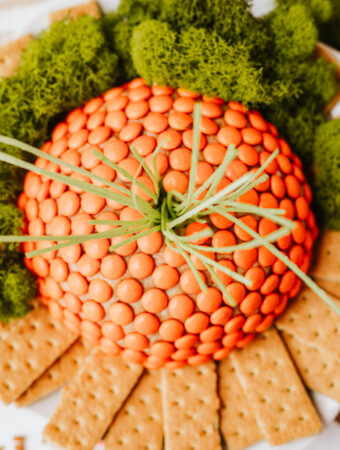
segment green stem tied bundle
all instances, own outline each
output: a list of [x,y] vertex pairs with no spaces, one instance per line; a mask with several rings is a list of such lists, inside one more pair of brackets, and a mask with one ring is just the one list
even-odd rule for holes
[[[56,243],[48,247],[29,252],[25,255],[29,258],[77,244],[82,244],[91,240],[127,236],[121,241],[110,246],[112,252],[125,245],[156,232],[160,231],[169,248],[182,255],[195,277],[202,291],[207,291],[207,286],[191,259],[190,255],[197,257],[202,263],[230,305],[237,306],[218,274],[226,274],[234,280],[251,287],[252,282],[243,275],[206,256],[210,252],[229,254],[238,250],[244,250],[263,246],[279,259],[340,316],[340,309],[322,289],[273,244],[280,238],[289,235],[296,226],[295,222],[284,217],[285,211],[277,208],[269,209],[238,202],[237,199],[268,179],[268,175],[264,174],[265,168],[279,155],[279,150],[274,151],[266,161],[255,172],[249,172],[218,191],[217,188],[223,177],[227,166],[237,157],[238,152],[234,145],[229,146],[221,164],[213,174],[196,190],[195,182],[199,155],[200,127],[200,105],[196,104],[194,112],[194,122],[193,143],[188,191],[183,195],[176,191],[172,191],[166,194],[161,184],[161,178],[156,166],[156,157],[163,147],[164,141],[154,151],[150,168],[134,147],[130,147],[131,152],[149,177],[153,184],[153,191],[119,166],[111,161],[97,150],[92,151],[95,156],[131,182],[131,189],[107,180],[80,167],[73,165],[24,143],[4,136],[0,136],[0,143],[18,147],[22,150],[67,168],[107,187],[102,187],[41,168],[13,156],[0,152],[0,160],[74,187],[103,198],[113,200],[137,210],[143,217],[135,222],[120,220],[89,220],[90,225],[111,225],[113,229],[103,232],[93,233],[89,235],[45,236],[0,236],[0,242],[28,242],[51,241]],[[213,230],[209,227],[189,236],[183,236],[183,231],[191,222],[208,223],[208,216],[213,213],[217,213],[229,220],[251,236],[251,240],[231,246],[218,248],[194,244],[199,240],[213,236]],[[263,237],[244,223],[236,215],[246,213],[269,219],[280,228]],[[150,202],[144,199],[136,193],[136,187],[150,197]],[[203,200],[199,197],[206,192]]]

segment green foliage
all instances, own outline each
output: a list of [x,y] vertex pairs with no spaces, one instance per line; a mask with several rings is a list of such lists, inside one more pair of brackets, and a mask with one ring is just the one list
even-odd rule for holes
[[[16,206],[12,204],[0,203],[0,235],[20,235],[23,224],[23,214]],[[12,244],[8,244],[8,250],[12,250],[17,249],[18,245],[14,243]],[[3,243],[0,246],[0,259],[6,249],[2,247]]]
[[336,119],[325,123],[319,126],[316,131],[314,147],[314,175],[313,179],[316,204],[319,210],[318,212],[322,217],[329,228],[340,230],[340,120]]
[[[68,111],[111,87],[117,77],[118,60],[117,55],[109,50],[100,23],[91,17],[83,17],[76,21],[56,22],[48,29],[42,32],[38,39],[32,41],[24,53],[19,71],[14,77],[0,79],[0,133],[36,145],[41,145],[47,138],[51,125],[58,114]],[[11,183],[6,183],[9,169],[19,187],[20,172],[9,168],[3,164],[0,168],[0,200],[4,201],[13,197],[12,187]]]
[[328,21],[332,17],[333,11],[333,6],[334,0],[276,0],[276,4],[286,6],[301,4],[308,8],[314,17],[317,22],[323,23]]
[[340,0],[276,0],[277,4],[282,5],[290,5],[299,3],[304,5],[310,12],[313,16],[319,27],[319,32],[320,40],[336,48],[340,49]]
[[300,106],[293,102],[284,102],[271,107],[266,110],[266,116],[270,121],[276,125],[279,131],[292,145],[294,152],[300,156],[304,162],[306,171],[313,160],[313,154],[312,152],[316,127],[323,123],[325,119],[320,110],[313,101],[307,98],[302,98]]
[[308,57],[314,51],[318,36],[318,30],[310,13],[304,5],[299,3],[286,6],[278,7],[270,14],[266,20],[268,25],[270,34],[273,36],[274,50],[278,58],[291,59]]
[[[56,22],[48,29],[42,32],[36,40],[32,41],[24,53],[18,73],[14,77],[0,79],[0,133],[39,146],[48,138],[51,127],[60,114],[68,111],[81,104],[111,87],[118,76],[118,56],[109,49],[100,23],[93,18],[83,17],[76,21]],[[8,246],[0,248],[0,321],[24,315],[29,310],[29,303],[35,293],[36,285],[32,276],[20,261],[21,257],[13,243]],[[13,201],[21,187],[22,172],[6,164],[0,164],[0,202]],[[22,222],[21,212],[12,204],[0,203],[0,234],[19,234]],[[21,150],[1,146],[1,150],[7,151],[21,158]]]
[[131,43],[133,61],[138,73],[144,77],[148,83],[155,82],[162,84],[170,84],[176,87],[182,86],[195,91],[230,99],[241,100],[246,103],[266,102],[267,96],[262,76],[262,69],[251,61],[248,48],[241,43],[233,45],[226,43],[216,32],[192,27],[177,33],[170,28],[166,23],[154,20],[144,22],[135,28]]
[[340,27],[340,0],[328,0],[332,2],[333,12],[330,20],[320,25],[319,32],[320,30],[320,40],[340,50],[340,31],[339,33]]
[[8,322],[10,319],[24,316],[31,308],[30,304],[37,292],[35,279],[23,264],[22,257],[13,253],[10,258],[5,261],[0,261],[0,321],[4,322]]
[[121,73],[119,81],[125,82],[139,76],[132,62],[130,43],[134,27],[145,20],[156,18],[160,13],[160,2],[152,0],[122,0],[118,8],[118,12],[110,12],[101,19],[101,24],[109,46],[119,56]]

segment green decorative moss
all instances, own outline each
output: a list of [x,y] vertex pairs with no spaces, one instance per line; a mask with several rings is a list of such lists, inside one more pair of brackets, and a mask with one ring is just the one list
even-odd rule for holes
[[[51,127],[59,114],[64,113],[70,110],[111,87],[118,75],[118,56],[109,50],[100,23],[91,17],[83,17],[76,21],[62,22],[56,22],[48,29],[42,32],[39,37],[31,42],[23,55],[22,61],[18,74],[13,77],[1,79],[0,84],[0,133],[8,136],[12,136],[31,144],[40,145],[47,139]],[[0,167],[0,202],[13,197],[13,192],[8,181],[8,167]],[[11,178],[16,178],[16,184],[19,188],[20,172],[10,173]]]
[[22,261],[22,256],[11,256],[10,260],[0,263],[0,322],[8,322],[10,319],[24,316],[31,308],[31,301],[35,296],[37,291],[36,286],[35,277],[27,270]]
[[319,214],[321,214],[328,228],[340,230],[340,120],[336,119],[325,123],[317,128],[316,133],[314,147],[314,162],[313,167],[314,171],[314,175],[313,179],[316,204]]
[[320,33],[320,40],[340,50],[340,31],[339,33],[340,27],[340,0],[329,0],[332,4],[333,9],[331,17],[329,21],[325,21],[325,23],[321,24],[319,29]]
[[108,43],[112,51],[116,52],[119,57],[121,76],[119,81],[125,82],[139,76],[133,64],[131,57],[131,52],[130,43],[134,27],[146,20],[158,17],[160,13],[161,2],[150,0],[122,0],[118,8],[118,12],[110,12],[101,19],[101,24]]
[[330,20],[334,12],[334,5],[332,4],[337,1],[331,0],[275,0],[278,5],[288,6],[301,4],[308,8],[315,18],[317,22],[323,23]]
[[[57,22],[39,35],[38,39],[32,41],[24,53],[18,73],[14,77],[0,79],[0,133],[38,146],[48,139],[51,128],[59,119],[61,115],[110,88],[118,77],[118,56],[109,49],[100,22],[90,17],[84,17],[75,21]],[[0,321],[24,315],[29,310],[29,303],[35,293],[36,288],[34,279],[21,262],[22,258],[13,244],[0,249]],[[22,172],[6,164],[0,164],[0,203],[0,216],[0,234],[20,234],[21,222],[21,212],[13,205],[6,202],[14,200],[21,189]],[[18,156],[22,156],[20,149],[0,148]]]
[[[23,225],[23,214],[16,206],[12,204],[0,203],[0,235],[20,235]],[[18,248],[17,244],[6,244],[9,246],[6,249],[13,250]],[[2,248],[0,244],[0,258],[5,253],[5,248]]]
[[266,102],[268,98],[265,83],[262,76],[262,69],[251,60],[248,48],[241,43],[232,45],[225,42],[216,32],[190,27],[177,34],[166,23],[154,20],[144,22],[135,28],[131,43],[133,61],[138,73],[142,75],[149,83],[156,82],[162,84],[170,84],[176,87],[183,86],[194,91],[218,96],[227,99],[241,100],[245,103],[250,104],[261,102]]
[[297,58],[306,58],[313,52],[318,38],[318,30],[310,13],[306,7],[302,4],[297,3],[287,6],[278,7],[268,16],[266,20],[270,33],[273,37],[274,49],[275,54],[278,58],[282,58],[291,60]]

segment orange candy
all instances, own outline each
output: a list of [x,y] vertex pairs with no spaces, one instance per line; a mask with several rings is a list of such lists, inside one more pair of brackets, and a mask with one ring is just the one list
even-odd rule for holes
[[124,303],[118,302],[116,302],[111,305],[109,309],[109,315],[113,323],[117,325],[126,325],[132,322],[134,317],[134,313],[132,308],[128,305]]
[[156,267],[153,273],[152,278],[155,286],[161,289],[165,290],[169,289],[173,287],[178,283],[179,277],[178,271],[174,268],[170,266],[166,265],[162,265],[157,267]]
[[156,333],[158,331],[160,324],[159,320],[155,315],[148,312],[145,312],[138,314],[134,320],[134,326],[136,330],[140,333],[145,335],[152,334]]
[[88,288],[90,298],[94,299],[95,300],[100,303],[103,303],[109,300],[112,296],[113,291],[111,285],[107,282],[104,280],[98,279],[94,279],[90,282],[89,286],[89,290]]
[[169,341],[175,341],[180,338],[183,334],[184,330],[184,328],[183,324],[179,321],[175,319],[168,319],[164,321],[160,325],[159,329],[159,333],[162,339]]
[[[132,145],[153,173],[153,156],[157,145],[163,145],[155,160],[160,177],[162,195],[175,190],[185,195],[188,189],[193,143],[193,114],[196,102],[201,102],[200,151],[194,190],[198,189],[222,163],[229,145],[237,146],[238,155],[227,167],[216,189],[217,193],[245,174],[256,171],[278,147],[280,153],[265,169],[268,179],[237,198],[239,204],[283,209],[287,218],[296,221],[296,228],[274,244],[304,271],[308,270],[313,242],[317,234],[315,219],[310,210],[311,190],[306,183],[300,159],[294,155],[286,142],[278,136],[277,130],[256,111],[250,111],[240,103],[202,96],[182,88],[175,90],[168,86],[147,86],[143,79],[138,78],[121,87],[114,88],[72,112],[52,131],[52,138],[41,150],[105,179],[100,181],[40,157],[36,161],[36,166],[119,193],[119,200],[105,199],[76,187],[30,173],[25,177],[24,190],[18,204],[25,214],[25,232],[34,236],[90,235],[115,229],[120,224],[92,225],[90,220],[129,221],[132,225],[144,217],[139,209],[123,205],[124,195],[107,182],[117,182],[154,206],[152,197],[130,179],[135,178],[155,193],[156,189],[151,178],[131,152]],[[202,248],[196,251],[233,271],[243,274],[253,284],[247,287],[213,266],[237,307],[236,312],[198,255],[188,250],[187,254],[208,288],[202,291],[194,274],[182,254],[176,252],[159,230],[128,244],[123,243],[134,235],[128,230],[124,236],[95,239],[41,255],[25,262],[39,278],[39,293],[55,319],[64,322],[67,329],[81,335],[109,356],[121,355],[126,362],[142,364],[149,369],[164,367],[172,369],[205,363],[210,359],[220,360],[226,357],[234,347],[242,348],[250,343],[256,335],[271,326],[275,317],[283,312],[289,300],[298,293],[302,281],[263,246],[223,253]],[[209,211],[205,223],[190,220],[177,228],[181,236],[189,236],[206,229],[213,235],[198,239],[192,238],[191,244],[221,249],[250,241],[253,237],[241,227],[217,212]],[[278,229],[278,225],[269,219],[249,213],[244,215],[230,211],[233,216],[262,236],[266,236]],[[51,247],[55,242],[24,243],[23,248],[26,252]],[[128,177],[104,163],[92,153],[96,150],[128,173]],[[206,188],[197,198],[201,202],[208,192]],[[122,243],[114,252],[108,247]]]
[[154,254],[158,252],[161,248],[163,244],[163,240],[162,235],[160,232],[155,232],[153,233],[137,240],[137,245],[141,252],[143,252],[147,254]]
[[185,260],[183,256],[179,253],[178,253],[167,246],[165,246],[163,254],[164,259],[167,264],[172,267],[179,267],[185,264]]
[[172,297],[170,301],[168,306],[168,310],[171,316],[176,319],[184,320],[191,316],[195,308],[194,302],[192,300],[189,296],[183,294],[179,294]]
[[124,260],[121,256],[117,255],[106,255],[102,260],[100,268],[102,274],[107,278],[111,280],[120,278],[125,272],[126,270],[126,264]]
[[144,253],[139,253],[132,256],[128,264],[128,268],[132,276],[138,279],[142,279],[148,277],[153,273],[154,267],[154,261],[152,257]]
[[177,190],[179,192],[183,194],[186,192],[189,182],[188,177],[184,174],[178,171],[172,170],[165,175],[163,179],[163,186],[164,188],[167,193],[171,191]]
[[[180,283],[181,287],[185,293],[190,294],[198,294],[201,290],[197,280],[194,274],[191,269],[188,269],[184,271],[180,277]],[[204,274],[204,273],[199,271],[199,273],[204,283],[206,278]]]
[[206,312],[212,312],[218,309],[222,301],[222,296],[220,292],[215,288],[209,288],[204,292],[200,292],[197,296],[197,300],[196,298],[197,305],[201,311]]
[[133,279],[127,279],[120,281],[116,289],[116,293],[119,299],[127,303],[133,303],[139,300],[142,295],[143,291],[143,289],[141,285],[137,280]]
[[146,311],[153,313],[157,313],[163,311],[167,307],[168,303],[168,298],[165,292],[161,289],[151,288],[144,293],[141,300],[143,306]]

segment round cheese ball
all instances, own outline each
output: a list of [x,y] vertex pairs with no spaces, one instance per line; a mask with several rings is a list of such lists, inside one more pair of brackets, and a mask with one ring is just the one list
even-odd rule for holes
[[[127,362],[140,363],[150,369],[164,367],[173,368],[204,363],[210,359],[222,360],[235,348],[242,348],[251,342],[257,334],[266,330],[285,309],[287,304],[300,290],[301,280],[264,246],[222,254],[206,251],[206,256],[243,275],[253,283],[249,288],[219,270],[219,275],[237,306],[231,306],[197,255],[188,255],[209,288],[202,293],[198,282],[183,256],[166,245],[160,230],[110,252],[110,246],[127,239],[133,232],[122,237],[94,239],[40,255],[25,261],[38,278],[41,301],[47,306],[53,318],[62,322],[70,331],[77,333],[109,355],[121,355]],[[185,195],[188,189],[193,141],[193,113],[196,102],[201,102],[201,134],[199,144],[200,153],[195,182],[198,189],[220,165],[229,146],[235,145],[239,155],[227,167],[218,191],[248,172],[258,169],[275,150],[279,148],[279,154],[265,169],[268,179],[240,197],[239,202],[266,208],[282,208],[297,225],[290,235],[281,238],[274,244],[306,273],[309,267],[313,243],[317,233],[314,216],[310,208],[311,190],[306,181],[300,159],[293,154],[287,142],[279,137],[276,128],[265,120],[258,111],[249,110],[240,103],[202,96],[185,90],[159,86],[147,86],[143,79],[136,79],[121,87],[116,87],[72,112],[54,129],[51,140],[43,146],[43,151],[108,180],[134,190],[140,196],[151,203],[151,197],[126,177],[101,161],[93,153],[94,148],[153,191],[152,181],[129,149],[132,144],[153,171],[152,156],[158,144],[165,142],[155,161],[165,193],[175,190]],[[132,225],[143,216],[135,209],[31,172],[26,177],[20,204],[24,208],[28,234],[34,236],[87,235],[112,229],[114,225],[91,225],[90,219],[131,221]],[[211,213],[206,224],[195,222],[184,223],[181,233],[189,235],[208,227],[213,231],[212,237],[201,239],[199,244],[211,247],[225,247],[249,241],[252,237],[235,223],[216,213]],[[236,216],[263,237],[279,227],[267,218],[247,213]],[[66,167],[38,158],[35,165],[104,187],[102,181],[95,181]],[[25,251],[49,247],[55,243],[51,241],[24,244]]]

